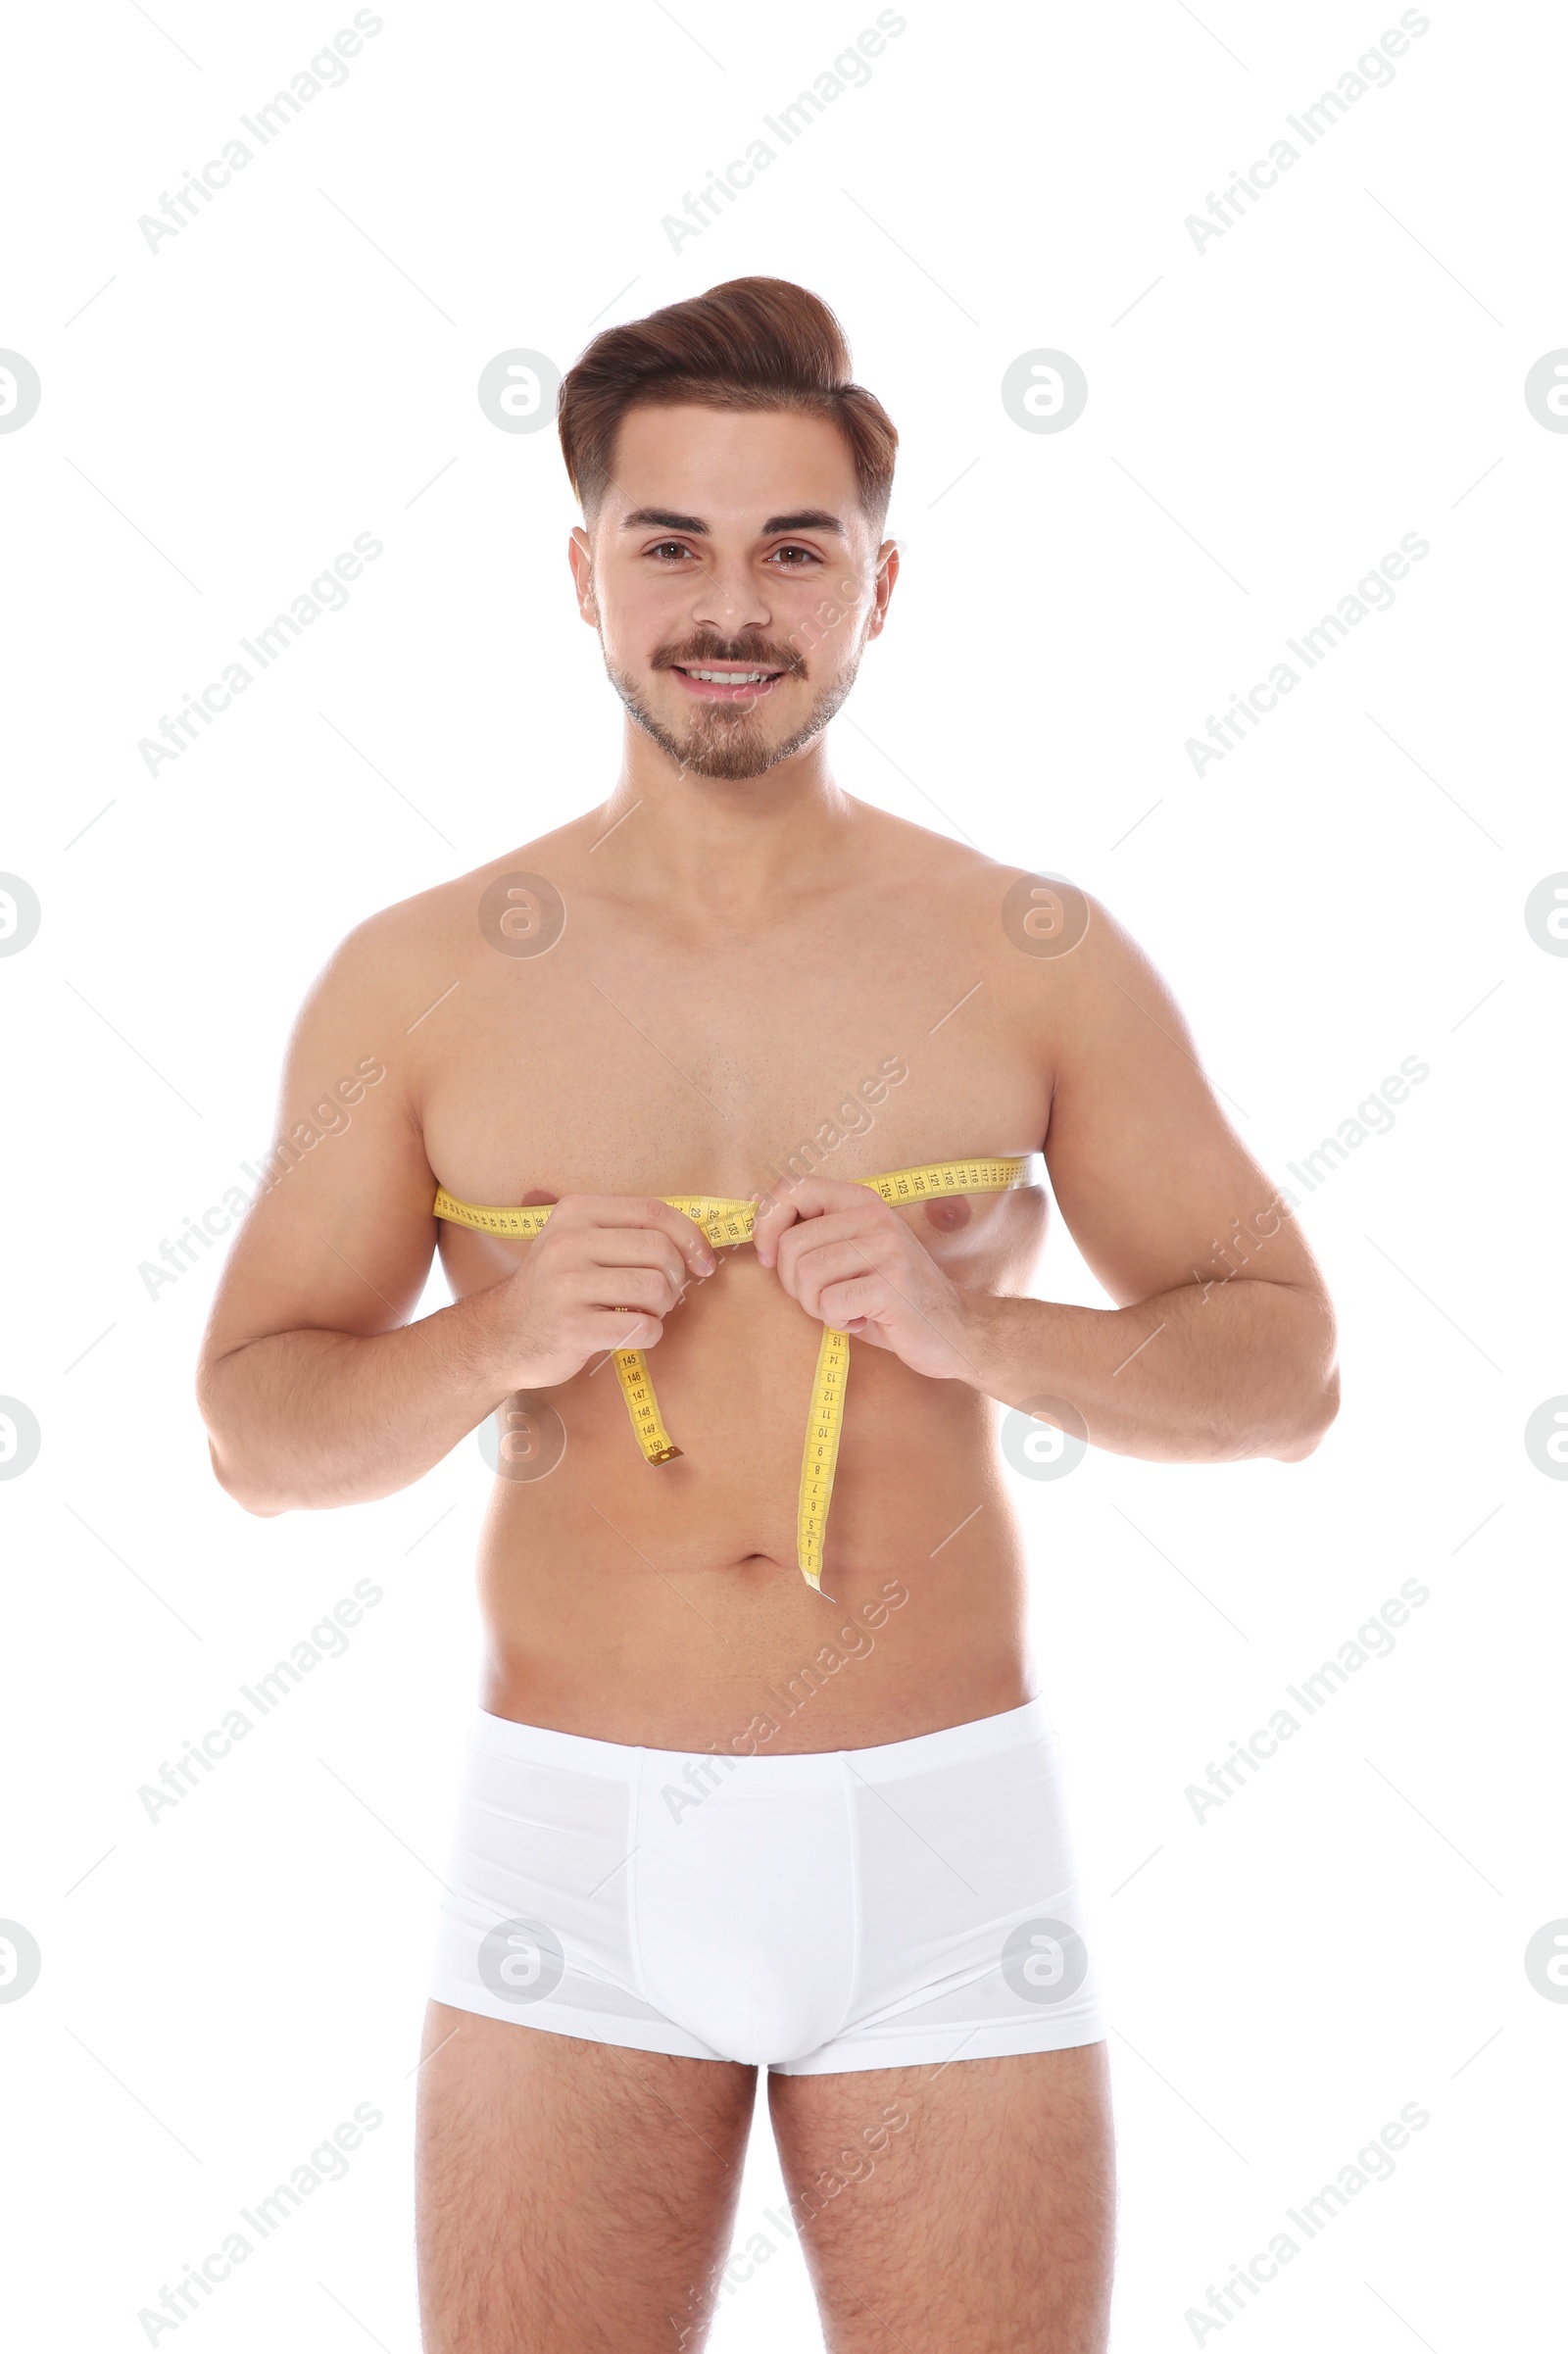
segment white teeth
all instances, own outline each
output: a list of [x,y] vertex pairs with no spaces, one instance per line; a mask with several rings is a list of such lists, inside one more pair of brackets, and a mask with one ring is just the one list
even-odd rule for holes
[[765,671],[740,672],[722,671],[689,668],[688,675],[706,682],[738,685],[759,683],[771,675]]

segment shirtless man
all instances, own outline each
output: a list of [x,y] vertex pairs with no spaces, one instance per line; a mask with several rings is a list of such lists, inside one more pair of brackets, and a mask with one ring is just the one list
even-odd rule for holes
[[[746,278],[600,336],[564,382],[559,424],[584,519],[568,549],[578,602],[627,711],[620,775],[587,815],[359,925],[314,987],[291,1040],[273,1181],[239,1236],[215,1306],[199,1382],[217,1478],[260,1515],[380,1498],[417,1480],[494,1414],[497,1477],[478,1564],[488,1641],[419,2078],[420,2294],[428,2354],[668,2354],[704,2343],[732,2229],[759,2066],[827,2343],[841,2354],[1091,2354],[1106,2345],[1114,2204],[1104,2029],[1025,1629],[1026,1567],[996,1440],[1002,1408],[1040,1409],[1035,1440],[1181,1462],[1309,1455],[1337,1410],[1333,1315],[1309,1250],[1213,1100],[1170,993],[1101,904],[857,803],[832,782],[824,730],[886,620],[900,557],[883,531],[897,437],[818,300],[782,280]],[[1041,1150],[1062,1216],[1113,1305],[1085,1309],[1027,1296],[1048,1213]],[[348,1128],[307,1153],[289,1132],[347,1074]],[[971,603],[952,616],[959,682],[985,691],[985,637]],[[455,1303],[410,1322],[437,1248]]]

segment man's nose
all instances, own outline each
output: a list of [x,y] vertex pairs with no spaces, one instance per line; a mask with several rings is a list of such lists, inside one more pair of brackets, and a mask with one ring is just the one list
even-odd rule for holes
[[692,607],[693,626],[709,628],[729,639],[768,627],[771,619],[771,607],[750,566],[738,559],[734,564],[716,564],[706,573]]

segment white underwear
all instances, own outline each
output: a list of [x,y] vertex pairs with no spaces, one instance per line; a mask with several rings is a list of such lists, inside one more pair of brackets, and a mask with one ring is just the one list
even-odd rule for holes
[[753,1756],[632,1747],[478,1713],[473,1729],[429,1991],[436,2001],[502,2021],[634,2049],[760,2065],[799,2075],[928,2064],[1085,2045],[1104,2036],[1061,1803],[1058,1745],[1038,1698],[1016,1709],[900,1741],[850,1750]]

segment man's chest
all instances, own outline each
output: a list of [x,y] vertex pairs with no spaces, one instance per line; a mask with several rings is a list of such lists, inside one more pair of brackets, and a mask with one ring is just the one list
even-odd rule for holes
[[850,939],[832,925],[804,923],[787,938],[679,946],[649,937],[563,939],[549,955],[465,974],[466,1005],[429,1050],[421,1093],[426,1154],[440,1181],[466,1200],[514,1201],[520,1192],[758,1191],[788,1171],[855,1177],[948,1157],[1027,1152],[1043,1143],[1052,1090],[1052,1043],[1006,992],[1007,971],[961,938],[925,937],[917,923]]

